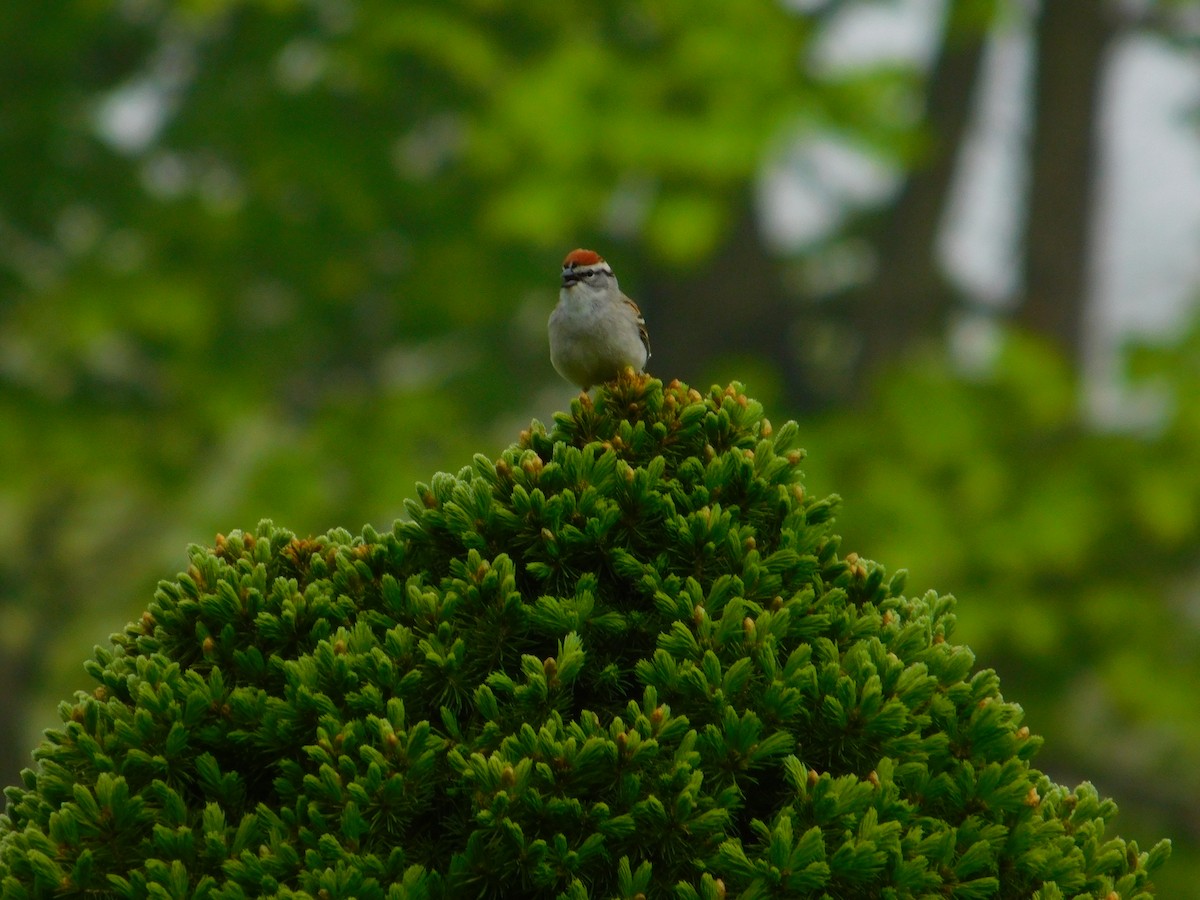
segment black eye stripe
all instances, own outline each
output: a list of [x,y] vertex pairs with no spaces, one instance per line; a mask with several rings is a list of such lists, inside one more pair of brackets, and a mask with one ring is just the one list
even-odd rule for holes
[[577,269],[573,265],[564,267],[563,272],[563,277],[575,280],[583,278],[590,278],[594,275],[601,274],[611,277],[613,273],[610,269]]

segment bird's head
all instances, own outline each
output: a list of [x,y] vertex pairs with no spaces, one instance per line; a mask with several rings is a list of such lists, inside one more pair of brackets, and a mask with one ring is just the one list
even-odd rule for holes
[[605,293],[615,286],[615,277],[609,264],[598,254],[593,251],[584,249],[577,249],[568,253],[563,263],[561,283],[564,290],[580,287],[591,293]]

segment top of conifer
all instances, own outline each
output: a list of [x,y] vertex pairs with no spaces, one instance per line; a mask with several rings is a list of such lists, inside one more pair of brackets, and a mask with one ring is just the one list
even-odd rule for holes
[[60,707],[64,726],[48,733],[0,823],[0,882],[5,898],[88,892],[127,897],[181,896],[693,898],[1146,896],[1169,845],[1145,852],[1103,833],[1116,808],[1087,785],[1069,792],[1029,765],[1039,743],[968,648],[951,643],[952,598],[903,596],[903,578],[854,553],[842,554],[830,527],[836,498],[813,499],[801,487],[799,427],[791,421],[776,431],[738,384],[704,393],[630,372],[556,416],[549,430],[536,422],[507,451],[421,485],[394,529],[300,539],[268,522],[190,549],[188,571],[161,583],[148,611],[86,665],[97,686]]

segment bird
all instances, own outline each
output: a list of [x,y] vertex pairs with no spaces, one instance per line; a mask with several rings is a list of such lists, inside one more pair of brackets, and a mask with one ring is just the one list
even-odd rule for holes
[[642,373],[651,353],[645,321],[636,303],[622,292],[610,264],[595,251],[579,248],[568,253],[563,262],[558,303],[550,315],[548,325],[551,360],[555,369],[563,378],[587,391],[594,385],[616,379],[627,366]]

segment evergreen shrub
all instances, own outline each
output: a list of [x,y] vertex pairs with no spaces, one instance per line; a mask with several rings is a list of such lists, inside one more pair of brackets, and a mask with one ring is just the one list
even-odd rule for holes
[[840,547],[831,527],[837,498],[808,498],[801,486],[800,429],[792,421],[776,431],[738,384],[706,394],[631,373],[557,416],[550,430],[535,422],[497,461],[480,456],[456,475],[434,475],[389,534],[335,532],[305,540],[269,523],[191,550],[187,572],[160,586],[147,612],[86,664],[98,686],[61,707],[63,727],[48,732],[0,820],[0,883],[4,897],[623,898],[1129,898],[1151,896],[1153,872],[1170,854],[1165,840],[1148,852],[1105,833],[1116,807],[1087,784],[1068,791],[1030,765],[1040,742],[967,647],[951,643],[954,600],[943,595],[904,596],[904,576]]

